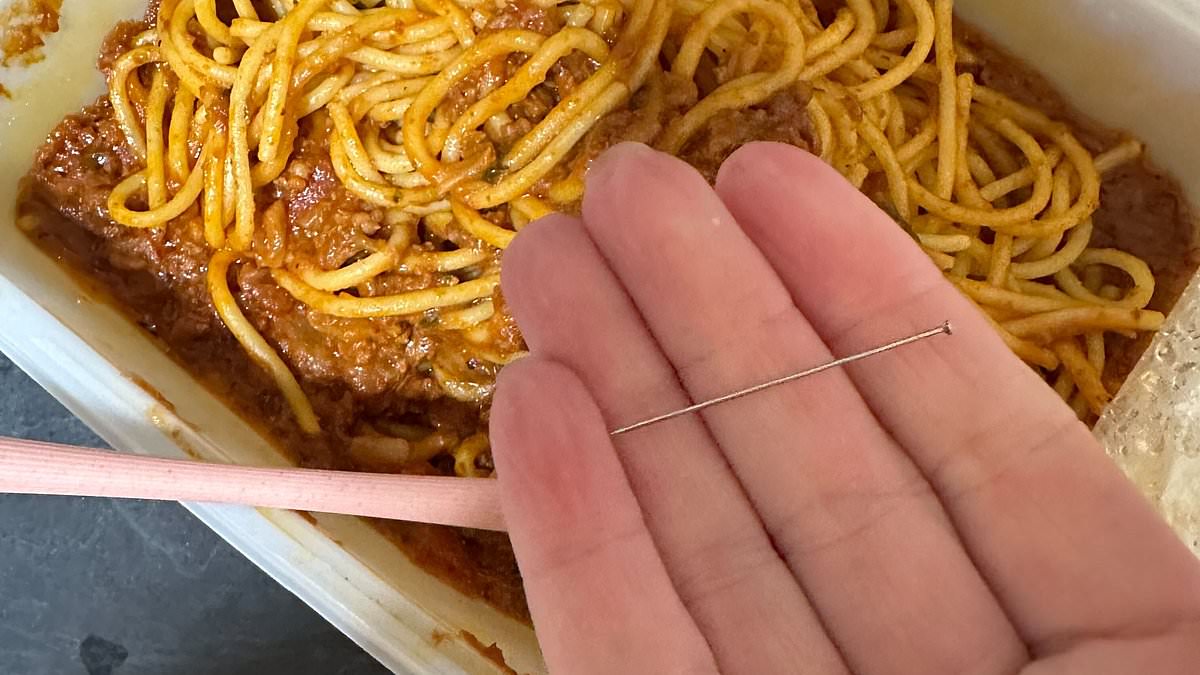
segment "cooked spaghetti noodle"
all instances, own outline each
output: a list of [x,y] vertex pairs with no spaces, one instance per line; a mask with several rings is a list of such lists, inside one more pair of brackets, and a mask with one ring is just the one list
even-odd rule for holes
[[[524,224],[549,212],[577,210],[589,160],[617,139],[639,140],[680,155],[720,143],[716,127],[773,101],[790,100],[810,133],[793,141],[807,146],[888,210],[955,284],[981,308],[1013,351],[1040,371],[1083,416],[1099,414],[1111,394],[1104,383],[1105,334],[1157,330],[1163,315],[1147,309],[1156,284],[1148,265],[1130,253],[1090,245],[1103,174],[1139,157],[1141,146],[1129,141],[1093,158],[1068,126],[980,84],[970,69],[976,58],[955,36],[952,0],[568,0],[531,6],[450,0],[279,0],[259,6],[203,0],[163,0],[155,26],[136,38],[109,70],[109,99],[127,145],[143,167],[119,181],[107,201],[110,218],[132,228],[161,228],[189,213],[209,250],[208,285],[215,310],[245,349],[275,379],[303,429],[316,433],[320,424],[287,362],[244,316],[228,283],[232,269],[262,270],[308,311],[343,319],[399,319],[458,334],[454,349],[434,357],[425,372],[447,398],[486,405],[495,369],[520,355],[519,342],[496,343],[505,318],[498,292],[498,256]],[[304,138],[326,141],[330,166],[343,189],[382,217],[365,225],[358,249],[334,256],[296,242],[278,186],[299,170],[293,156]],[[477,434],[439,445],[462,475],[486,473],[488,440]],[[426,461],[414,437],[388,444],[375,429],[355,445]]]

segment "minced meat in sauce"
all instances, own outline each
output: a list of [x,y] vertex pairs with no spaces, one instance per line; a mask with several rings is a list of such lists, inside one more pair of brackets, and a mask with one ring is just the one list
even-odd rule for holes
[[[328,154],[328,123],[320,114],[304,119],[290,165],[260,196],[263,219],[275,218],[275,227],[262,227],[254,246],[262,265],[242,264],[230,278],[230,287],[248,319],[283,356],[309,396],[324,428],[318,438],[300,434],[273,380],[256,367],[225,328],[213,307],[203,281],[209,256],[194,207],[162,229],[130,229],[111,222],[104,204],[114,184],[140,167],[128,151],[106,98],[59,123],[41,148],[25,184],[22,221],[35,223],[31,234],[46,251],[79,270],[160,341],[164,349],[275,441],[302,466],[391,471],[401,467],[358,460],[347,449],[362,427],[414,420],[459,439],[486,427],[487,410],[440,395],[428,374],[428,362],[439,343],[453,338],[431,326],[398,318],[350,319],[326,316],[301,304],[273,283],[267,268],[282,237],[330,270],[351,261],[381,224],[382,212],[348,193],[335,178]],[[1099,238],[1146,259],[1161,283],[1152,307],[1169,309],[1200,261],[1194,225],[1176,184],[1144,161],[1129,164],[1106,178],[1101,209],[1095,216]],[[505,535],[401,522],[379,522],[378,526],[420,565],[515,616],[529,620],[516,563]],[[813,135],[805,109],[810,91],[798,84],[749,109],[720,112],[687,143],[680,155],[711,181],[722,161],[741,145],[754,140],[780,141],[813,150]],[[1082,119],[1036,75],[968,30],[966,41],[983,60],[975,71],[981,81],[1020,100],[1032,97],[1043,110],[1078,122],[1089,150],[1100,151],[1121,137]],[[598,122],[555,178],[582,171],[605,148],[624,139],[651,142],[696,92],[665,83],[667,106],[653,114],[640,106],[640,97]],[[561,64],[527,102],[511,109],[514,139],[596,66],[585,59]],[[452,90],[445,104],[461,111],[504,80],[521,61],[507,57],[480,66],[471,81]],[[549,34],[559,27],[548,13],[531,5],[511,3],[491,27],[519,26]],[[99,60],[103,71],[146,24],[131,22],[116,27]],[[1124,341],[1107,376],[1122,379],[1146,343]],[[521,338],[497,293],[497,339],[518,346]],[[377,283],[434,285],[432,278],[383,280]],[[450,467],[434,462],[416,470],[429,473],[449,472]]]

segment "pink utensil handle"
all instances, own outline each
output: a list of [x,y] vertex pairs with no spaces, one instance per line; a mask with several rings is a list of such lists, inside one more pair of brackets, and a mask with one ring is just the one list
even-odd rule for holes
[[402,520],[501,531],[505,530],[497,483],[494,479],[380,474],[303,469],[255,468],[195,461],[152,458],[70,446],[0,437],[0,492],[30,494],[88,496],[224,503]]

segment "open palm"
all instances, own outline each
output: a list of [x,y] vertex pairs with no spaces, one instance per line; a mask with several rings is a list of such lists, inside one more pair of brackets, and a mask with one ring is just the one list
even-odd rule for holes
[[[506,252],[503,289],[533,354],[504,370],[492,414],[493,444],[508,522],[543,650],[552,669],[562,672],[893,673],[1192,673],[1200,663],[1200,565],[1132,488],[1060,399],[1010,353],[985,321],[888,217],[819,160],[787,145],[755,144],[728,159],[713,191],[686,164],[638,145],[618,145],[591,168],[582,218],[555,216],[527,226]],[[950,318],[955,334],[612,439],[605,430],[916,332]]]

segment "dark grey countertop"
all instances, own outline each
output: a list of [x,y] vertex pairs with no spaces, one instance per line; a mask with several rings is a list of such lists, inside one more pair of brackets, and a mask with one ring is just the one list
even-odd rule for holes
[[[0,674],[29,675],[138,675],[142,674],[225,675],[363,675],[388,672],[313,611],[265,575],[178,504],[79,498],[0,495]],[[102,441],[0,354],[0,434],[92,446]]]

